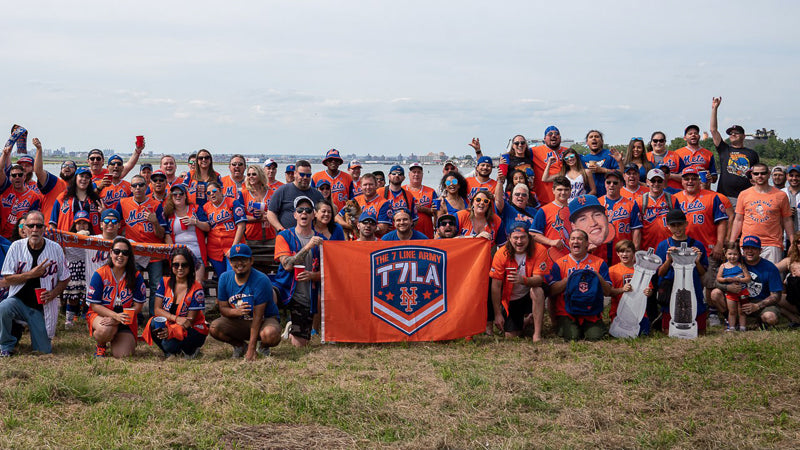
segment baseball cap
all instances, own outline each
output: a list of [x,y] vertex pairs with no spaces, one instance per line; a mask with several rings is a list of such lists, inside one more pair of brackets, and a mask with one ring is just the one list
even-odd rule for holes
[[511,225],[509,229],[509,234],[515,231],[519,230],[524,232],[527,233],[530,227],[528,223],[523,221],[516,221],[511,224]]
[[109,208],[102,211],[101,216],[101,220],[106,218],[110,216],[112,216],[118,220],[121,220],[121,214],[115,209],[113,209]]
[[481,156],[478,160],[477,162],[478,164],[487,163],[492,167],[493,167],[493,161],[491,157],[487,156]]
[[570,215],[569,217],[570,221],[573,221],[576,215],[580,212],[586,209],[593,208],[599,209],[605,213],[605,208],[600,204],[596,196],[592,195],[580,195],[572,200],[569,204],[569,209]]
[[74,213],[74,217],[72,221],[77,222],[81,220],[85,221],[90,222],[89,212],[83,210],[79,210]]
[[726,132],[727,135],[731,135],[733,132],[737,132],[743,134],[745,133],[744,129],[742,126],[738,125],[733,125],[727,129]]
[[352,160],[348,165],[348,169],[354,168],[357,167],[362,167],[361,162],[357,160]]
[[621,180],[623,179],[622,173],[617,170],[611,170],[605,174],[605,179],[607,179],[610,177],[616,177]]
[[286,166],[285,173],[293,173],[297,170],[296,169],[295,165],[291,164],[290,164]]
[[179,189],[183,191],[185,193],[183,194],[188,194],[188,186],[182,183],[178,183],[173,185],[170,187],[170,192],[176,189]]
[[359,218],[359,222],[364,222],[370,220],[376,223],[377,223],[377,219],[375,214],[371,212],[365,211],[360,214]]
[[700,129],[698,125],[692,124],[685,128],[684,135],[688,134],[689,131],[693,129],[697,131],[699,134]]
[[788,166],[786,173],[787,171],[787,174],[793,171],[795,171],[800,172],[800,165],[795,164]]
[[326,156],[322,161],[323,166],[330,159],[336,159],[340,161],[340,163],[343,163],[343,160],[340,155],[338,150],[336,149],[331,149],[326,152]]
[[79,166],[76,170],[76,176],[84,173],[88,173],[91,174],[91,173],[90,169],[86,166]]
[[448,159],[448,160],[445,161],[444,166],[445,167],[449,165],[452,165],[457,171],[457,166],[453,160]]
[[277,162],[270,158],[271,159],[266,159],[263,164],[264,167],[269,167],[267,166],[273,165],[276,167],[278,166]]
[[165,179],[166,179],[166,175],[163,170],[157,169],[151,175],[151,180],[156,177],[162,177]]
[[104,153],[99,149],[93,149],[89,151],[88,156],[89,157],[90,157],[94,154],[97,154],[104,158]]
[[700,170],[699,172],[698,168],[694,165],[686,167],[682,172],[681,175],[683,177],[687,175],[698,175],[699,177]]
[[27,155],[23,155],[18,158],[16,164],[21,164],[25,163],[33,165],[34,161],[34,160],[31,156]]
[[144,163],[140,165],[140,171],[145,170],[143,169],[148,169],[152,170],[153,168],[152,164],[150,163]]
[[560,134],[560,133],[559,129],[555,126],[551,125],[546,128],[544,132],[544,136],[546,137],[549,132],[554,131]]
[[294,207],[296,209],[301,202],[305,202],[309,203],[313,208],[314,204],[314,203],[309,197],[305,196],[300,196],[296,197],[293,203]]
[[124,163],[124,162],[121,156],[115,154],[110,157],[107,162],[109,166],[113,161],[117,160],[122,163]]
[[458,223],[456,216],[455,216],[451,214],[444,214],[438,218],[436,223],[437,227],[441,226],[441,222],[447,219],[447,220],[451,220],[454,224]]
[[246,244],[237,244],[231,247],[229,255],[229,259],[240,258],[252,258],[252,253],[251,248]]
[[316,183],[316,187],[319,188],[324,185],[326,185],[331,186],[331,185],[330,181],[326,179],[323,179]]
[[777,165],[772,168],[771,173],[773,173],[773,174],[777,171],[779,171],[785,173],[786,173],[786,167],[781,165]]
[[659,177],[663,179],[667,179],[663,171],[659,169],[652,169],[648,171],[647,176],[647,180],[651,180],[654,178]]
[[639,168],[637,164],[633,163],[628,163],[624,168],[624,173],[631,171],[639,172]]
[[409,170],[410,170],[414,168],[418,168],[422,169],[424,167],[419,162],[415,162],[411,164],[410,163]]
[[748,235],[743,238],[741,247],[752,247],[757,249],[761,249],[761,241],[759,237],[751,235]]
[[667,213],[666,218],[667,224],[683,223],[687,221],[685,213],[679,209],[672,209]]
[[390,169],[389,171],[389,175],[390,173],[399,171],[401,175],[404,175],[404,170],[402,166],[398,165],[393,165]]

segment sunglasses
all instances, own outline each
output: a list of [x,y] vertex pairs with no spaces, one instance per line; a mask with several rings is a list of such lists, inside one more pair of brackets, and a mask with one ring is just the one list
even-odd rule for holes
[[652,139],[652,142],[655,143],[665,143],[666,141],[666,139]]
[[609,185],[619,185],[620,183],[619,181],[615,181],[609,180],[604,182],[606,183],[604,184]]
[[320,186],[319,185],[318,190],[330,190],[331,188],[329,184],[324,184]]
[[176,190],[171,192],[171,194],[174,196],[182,196],[186,194],[183,191],[179,190]]
[[304,213],[309,214],[313,212],[315,210],[311,207],[298,207],[297,209],[296,207],[296,212],[301,213],[301,214]]
[[77,167],[76,166],[74,163],[63,163],[61,167],[64,168],[68,167],[73,169]]
[[44,224],[42,223],[26,223],[25,226],[31,229],[39,229],[44,228]]
[[439,224],[440,227],[453,226],[455,226],[455,222],[447,220],[445,221],[441,221]]
[[172,268],[175,269],[189,268],[190,267],[188,263],[184,262],[173,262],[172,264]]
[[118,161],[114,161],[116,162],[112,162],[107,165],[111,166],[122,166],[122,163]]
[[127,249],[121,249],[116,248],[112,249],[112,254],[117,255],[130,256],[131,252],[131,250]]
[[517,192],[512,195],[517,196],[524,196],[526,197],[530,194],[523,192]]
[[643,138],[641,137],[633,137],[629,140],[634,141],[642,141],[643,143]]
[[164,177],[160,177],[161,176],[157,177],[151,177],[151,181],[156,182],[166,182],[166,178]]
[[257,177],[258,175],[259,174],[255,173],[252,172],[247,174],[248,177]]
[[564,157],[565,162],[567,160],[574,160],[576,158],[575,155],[571,154]]
[[139,183],[131,183],[131,187],[135,189],[136,188],[141,188],[146,186],[146,184],[142,182],[137,182]]
[[89,160],[90,161],[96,162],[97,161],[101,161],[105,158],[99,157],[90,157]]
[[513,144],[516,145],[524,145],[527,143],[524,141],[514,141]]
[[374,221],[370,219],[369,219],[359,222],[366,225],[376,225],[378,224]]
[[12,178],[24,177],[26,175],[23,173],[11,173],[10,176]]
[[215,194],[219,192],[219,190],[217,189],[211,189],[213,190],[208,190],[207,193],[210,194]]
[[456,186],[459,184],[457,179],[453,179],[445,181],[445,185],[448,186]]
[[662,183],[665,181],[662,179],[657,177],[650,180],[651,183],[656,184]]
[[768,175],[768,172],[752,172],[752,175],[755,176],[764,176]]
[[306,173],[298,172],[297,175],[302,178],[309,178],[313,175],[310,173]]
[[104,224],[109,224],[113,225],[118,223],[119,222],[117,219],[113,218],[107,218],[102,220]]
[[230,163],[231,166],[237,167],[244,166],[244,163],[238,162],[236,163]]
[[475,204],[488,204],[492,201],[490,199],[486,198],[475,198],[474,201]]
[[211,156],[198,156],[197,159],[197,161],[201,161],[210,160],[211,158]]

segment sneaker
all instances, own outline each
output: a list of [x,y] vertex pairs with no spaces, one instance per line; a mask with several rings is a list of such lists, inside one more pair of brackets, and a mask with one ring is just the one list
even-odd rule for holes
[[195,359],[201,356],[200,348],[197,348],[193,353],[189,354],[184,353],[183,355],[184,359],[189,360]]
[[0,358],[8,358],[12,356],[12,353],[9,351],[4,350],[0,350]]
[[235,346],[233,347],[232,358],[236,359],[241,358],[242,358],[245,352],[245,347],[243,346]]
[[290,331],[292,326],[292,322],[288,321],[286,324],[282,334],[281,333],[281,338],[284,340],[288,340],[289,338]]
[[258,342],[257,347],[257,352],[263,356],[265,357],[270,356],[271,350],[270,352],[270,347],[262,346],[262,342]]
[[728,326],[725,331],[727,332],[731,332],[736,331],[736,328],[731,326]]
[[709,326],[718,327],[716,326],[721,326],[722,324],[718,315],[716,314],[710,314],[707,319],[707,325]]
[[743,332],[747,331],[747,330],[746,326],[740,326],[738,329],[738,331]]
[[102,357],[106,357],[106,354],[107,350],[106,346],[101,346],[97,345],[96,347],[96,351],[94,355],[96,357],[100,358]]

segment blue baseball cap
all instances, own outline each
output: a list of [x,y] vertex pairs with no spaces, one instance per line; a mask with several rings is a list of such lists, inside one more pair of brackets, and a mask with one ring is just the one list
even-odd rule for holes
[[750,247],[758,249],[762,249],[761,242],[761,241],[759,237],[751,235],[748,235],[743,238],[741,247]]
[[178,189],[184,192],[184,194],[188,194],[188,187],[186,184],[180,183],[178,183],[170,187],[170,192],[174,190]]
[[140,171],[147,169],[148,169],[152,170],[153,168],[152,164],[150,163],[144,163],[140,165]]
[[88,211],[80,210],[74,213],[73,222],[78,222],[76,221],[83,220],[89,222],[91,222]]
[[110,216],[112,216],[118,220],[119,221],[121,221],[121,216],[120,212],[115,209],[110,209],[110,208],[102,211],[101,216],[101,220],[102,220]]
[[76,176],[85,173],[89,173],[91,176],[91,173],[90,169],[86,166],[78,166],[76,170]]
[[331,186],[331,185],[330,181],[326,179],[323,179],[316,183],[316,187],[319,189],[321,186],[326,185]]
[[793,171],[796,171],[800,173],[800,165],[794,164],[788,167],[786,172],[787,174]]
[[285,173],[293,173],[297,170],[296,169],[295,165],[291,164],[290,164],[286,166]]
[[231,247],[229,255],[229,259],[240,258],[252,258],[252,253],[251,248],[246,244],[237,244]]
[[569,210],[570,214],[569,218],[571,222],[574,221],[576,215],[582,211],[589,208],[595,208],[605,212],[605,208],[600,204],[596,196],[592,195],[582,195],[573,199],[569,204]]
[[121,156],[115,154],[110,157],[107,162],[110,166],[112,162],[116,160],[120,161],[119,162],[124,164],[124,162]]
[[373,222],[377,223],[377,219],[375,214],[367,211],[365,211],[361,213],[359,218],[359,222],[363,222],[368,220],[372,220]]
[[393,172],[400,172],[401,175],[404,175],[404,170],[402,166],[398,165],[394,165],[390,168],[389,173],[390,174]]
[[520,231],[527,233],[530,228],[529,224],[527,222],[521,221],[516,221],[511,224],[511,226],[509,229],[509,234],[519,230]]
[[478,160],[477,162],[478,164],[487,163],[491,166],[493,167],[493,161],[491,157],[487,156],[481,156]]
[[555,126],[551,125],[546,128],[544,134],[545,138],[547,136],[549,132],[554,131],[560,134],[560,133],[559,129]]
[[16,162],[17,164],[21,164],[25,163],[33,165],[34,161],[34,160],[31,156],[27,155],[23,155],[18,158]]

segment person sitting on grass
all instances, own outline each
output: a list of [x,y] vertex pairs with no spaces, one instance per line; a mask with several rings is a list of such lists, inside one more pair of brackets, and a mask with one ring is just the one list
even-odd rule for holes
[[[172,257],[171,266],[172,276],[162,278],[156,293],[155,316],[161,316],[167,318],[167,326],[160,329],[152,336],[152,340],[164,353],[168,357],[182,353],[187,360],[196,357],[209,332],[204,318],[205,302],[204,291],[200,281],[196,279],[194,255],[192,251],[185,247],[178,247]],[[152,323],[152,318],[145,333],[150,334]]]
[[[107,353],[107,343],[111,344],[112,357],[120,358],[132,355],[136,346],[138,330],[138,316],[146,300],[146,287],[142,276],[136,269],[131,244],[125,237],[118,237],[113,240],[110,257],[107,264],[100,267],[92,276],[88,287],[87,298],[90,308],[87,318],[90,334],[96,341],[95,357],[105,357]],[[133,310],[132,314],[125,309]]]
[[[232,271],[226,271],[219,278],[217,302],[221,316],[213,321],[210,326],[210,333],[215,339],[233,345],[233,358],[239,358],[244,355],[247,361],[255,360],[257,351],[265,356],[270,354],[269,348],[276,346],[280,343],[280,335],[279,312],[275,302],[276,298],[272,283],[266,275],[253,268],[253,260],[251,248],[245,244],[236,244],[229,250]],[[247,345],[245,354],[245,341]],[[259,339],[261,344],[258,349]]]

